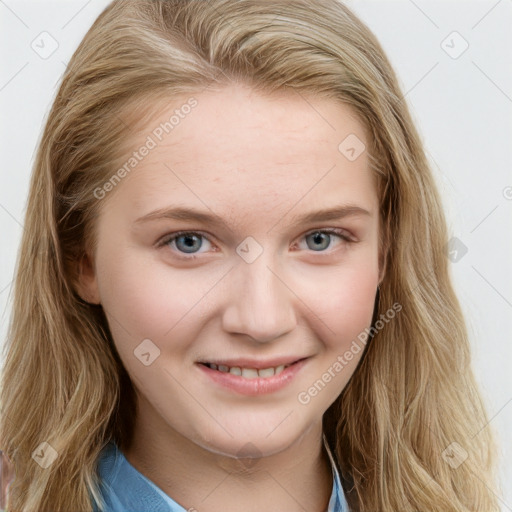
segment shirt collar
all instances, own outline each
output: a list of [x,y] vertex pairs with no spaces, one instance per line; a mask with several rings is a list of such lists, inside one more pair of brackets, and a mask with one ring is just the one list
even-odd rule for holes
[[[145,511],[158,512],[187,512],[184,508],[167,495],[155,484],[131,465],[113,440],[104,447],[99,457],[98,470],[101,486],[101,495],[105,502],[104,512],[141,512]],[[323,442],[331,463],[333,478],[333,487],[328,507],[327,512],[349,512],[339,475],[333,456],[327,442],[325,435],[323,435]],[[94,512],[100,512],[94,504]]]
[[325,434],[323,434],[323,440],[324,446],[328,454],[333,474],[333,488],[327,512],[349,512],[349,508],[345,497],[338,470],[335,461],[328,444]]

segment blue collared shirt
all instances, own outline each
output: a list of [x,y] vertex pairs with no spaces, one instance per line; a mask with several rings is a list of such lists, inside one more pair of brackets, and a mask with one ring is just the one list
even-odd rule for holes
[[[98,465],[98,473],[101,483],[101,494],[107,507],[102,512],[190,512],[185,509],[166,494],[155,484],[131,465],[117,445],[112,441],[105,446],[101,453]],[[333,473],[333,487],[327,512],[349,512],[339,475],[331,452],[324,436],[324,445],[329,456]],[[100,512],[98,508],[94,505],[94,512]]]

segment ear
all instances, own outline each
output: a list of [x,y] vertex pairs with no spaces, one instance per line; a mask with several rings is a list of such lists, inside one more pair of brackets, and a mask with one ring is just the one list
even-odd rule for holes
[[89,255],[84,254],[77,264],[77,273],[78,277],[76,287],[78,293],[83,300],[91,304],[95,304],[97,305],[101,303],[96,274],[93,262]]

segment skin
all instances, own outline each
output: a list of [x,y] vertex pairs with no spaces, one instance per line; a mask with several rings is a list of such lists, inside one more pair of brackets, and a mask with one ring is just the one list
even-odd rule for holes
[[[266,96],[238,83],[193,95],[199,104],[103,200],[97,226],[98,245],[81,266],[80,294],[91,303],[102,303],[118,351],[137,391],[138,405],[134,438],[124,452],[129,462],[185,508],[205,512],[253,511],[326,511],[333,485],[330,465],[322,444],[322,415],[346,386],[362,354],[361,349],[307,405],[299,402],[298,395],[318,380],[371,322],[376,289],[383,276],[379,271],[379,224],[377,188],[365,152],[350,162],[337,147],[351,133],[369,146],[365,128],[348,106],[335,101],[289,92]],[[196,365],[197,361],[232,357],[268,358],[286,355],[310,358],[285,389],[261,396],[242,396],[215,384]],[[155,210],[179,204],[222,216],[228,228],[180,220],[163,219],[140,222],[135,220]],[[293,225],[293,216],[327,207],[351,204],[363,208],[370,213],[308,224]],[[132,150],[138,148],[152,131],[186,101],[186,97],[159,107],[158,116],[133,138]],[[195,260],[180,260],[190,254],[183,239],[155,247],[165,236],[181,230],[200,231],[193,247]],[[160,350],[160,355],[147,367],[134,354],[134,350],[147,338]],[[264,251],[249,264],[235,250],[250,235]],[[326,233],[325,239],[315,240],[314,231],[338,227],[351,241]],[[250,441],[254,458],[245,458]]]

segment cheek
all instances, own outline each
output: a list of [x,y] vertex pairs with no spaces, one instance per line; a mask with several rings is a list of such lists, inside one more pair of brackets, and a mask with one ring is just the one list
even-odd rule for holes
[[347,345],[371,324],[378,281],[378,266],[375,258],[362,258],[356,265],[341,266],[337,269],[327,269],[321,273],[317,272],[316,279],[306,278],[302,281],[305,287],[301,293],[301,297],[307,297],[307,305],[311,311],[311,324],[318,326],[318,338],[322,339],[325,345],[332,349],[341,349]]
[[97,275],[102,304],[109,322],[114,339],[136,345],[146,338],[154,339],[157,343],[178,324],[187,323],[189,315],[193,315],[193,305],[201,299],[201,290],[187,279],[185,273],[176,272],[135,250],[126,250],[123,254],[112,252],[106,257],[98,259]]
[[326,321],[330,328],[324,339],[326,350],[326,362],[328,367],[337,362],[343,366],[343,387],[357,366],[362,355],[367,341],[368,330],[371,324],[375,300],[375,286],[358,286],[351,290],[346,290],[334,297],[326,316]]
[[321,341],[316,360],[299,384],[296,396],[300,412],[305,415],[323,414],[345,388],[361,359],[367,342],[367,334],[372,318],[378,281],[378,270],[372,265],[373,257],[360,261],[355,265],[340,266],[335,272],[331,269],[325,273],[325,285],[320,288],[308,279],[308,287],[310,292],[308,324],[313,328],[315,338]]
[[297,397],[299,403],[303,405],[313,404],[317,409],[325,411],[340,394],[353,374],[364,352],[372,319],[378,280],[377,271],[373,272],[366,267],[341,270],[337,273],[330,273],[327,285],[322,288],[322,293],[311,294],[312,299],[308,304],[312,311],[309,322],[314,327],[315,337],[321,341],[323,347],[316,364],[304,381]]
[[359,273],[352,275],[337,287],[332,286],[331,295],[332,299],[329,303],[328,317],[332,319],[333,329],[336,333],[343,335],[343,339],[356,336],[359,332],[370,324],[373,312],[377,285],[378,281],[376,276],[372,277],[371,273],[364,274]]

